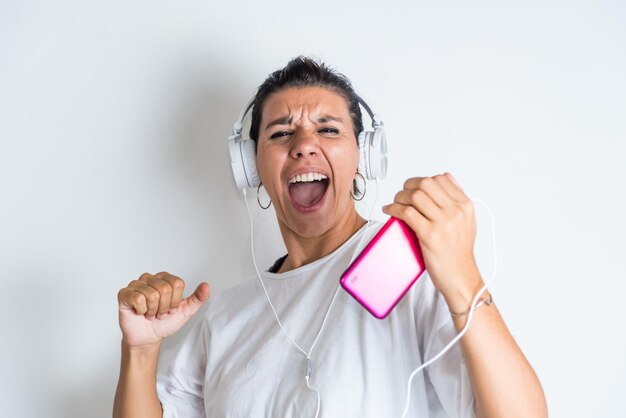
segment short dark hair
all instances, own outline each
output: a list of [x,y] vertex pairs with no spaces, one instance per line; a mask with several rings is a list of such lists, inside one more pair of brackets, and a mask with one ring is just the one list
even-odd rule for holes
[[358,97],[347,77],[315,59],[303,56],[298,56],[290,61],[285,67],[270,74],[267,78],[259,87],[253,101],[252,118],[249,135],[251,139],[258,140],[259,132],[264,101],[272,94],[291,87],[321,87],[336,91],[346,100],[353,124],[355,136],[358,141],[358,135],[363,129],[362,115],[359,105]]

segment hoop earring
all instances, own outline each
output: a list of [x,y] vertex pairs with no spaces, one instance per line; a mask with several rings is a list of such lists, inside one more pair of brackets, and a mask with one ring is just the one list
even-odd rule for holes
[[272,203],[271,198],[268,205],[267,206],[263,206],[260,201],[259,194],[260,189],[262,185],[262,183],[261,182],[257,188],[257,201],[260,207],[264,210],[268,209],[271,205]]
[[[357,186],[357,181],[353,179],[353,189],[350,193],[351,197],[356,201],[362,201],[366,193],[366,181],[363,175],[359,172],[355,174],[360,177],[363,181],[363,192],[360,191]],[[360,197],[356,197],[357,193]]]

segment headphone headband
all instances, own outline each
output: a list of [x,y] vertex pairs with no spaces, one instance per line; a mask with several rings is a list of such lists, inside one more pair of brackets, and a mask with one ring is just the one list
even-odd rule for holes
[[241,112],[239,116],[234,125],[233,131],[233,135],[240,135],[242,131],[243,127],[243,121],[248,112],[252,109],[254,101],[254,96],[248,103],[244,109]]
[[[358,172],[369,180],[385,177],[387,169],[387,149],[383,123],[373,111],[367,102],[359,95],[355,93],[359,103],[371,118],[373,131],[364,130],[358,133],[359,163]],[[234,125],[232,134],[228,139],[232,170],[237,186],[242,189],[256,187],[261,184],[256,167],[256,144],[254,140],[242,137],[243,121],[253,107],[254,97],[247,104],[240,114]]]

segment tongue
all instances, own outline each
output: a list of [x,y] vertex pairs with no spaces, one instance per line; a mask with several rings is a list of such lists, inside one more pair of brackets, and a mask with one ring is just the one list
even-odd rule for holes
[[305,207],[309,207],[314,205],[320,201],[324,194],[326,189],[326,184],[321,181],[315,181],[311,182],[294,183],[290,185],[289,191],[292,198],[298,205]]

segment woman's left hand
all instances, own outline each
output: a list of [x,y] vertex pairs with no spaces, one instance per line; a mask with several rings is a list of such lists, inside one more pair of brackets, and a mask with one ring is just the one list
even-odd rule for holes
[[419,240],[427,270],[433,282],[446,299],[451,311],[465,311],[476,292],[483,284],[475,261],[473,249],[476,233],[476,223],[473,204],[450,173],[431,177],[418,177],[409,179],[405,182],[403,190],[397,193],[393,203],[382,208],[385,213],[402,220],[414,230]]

